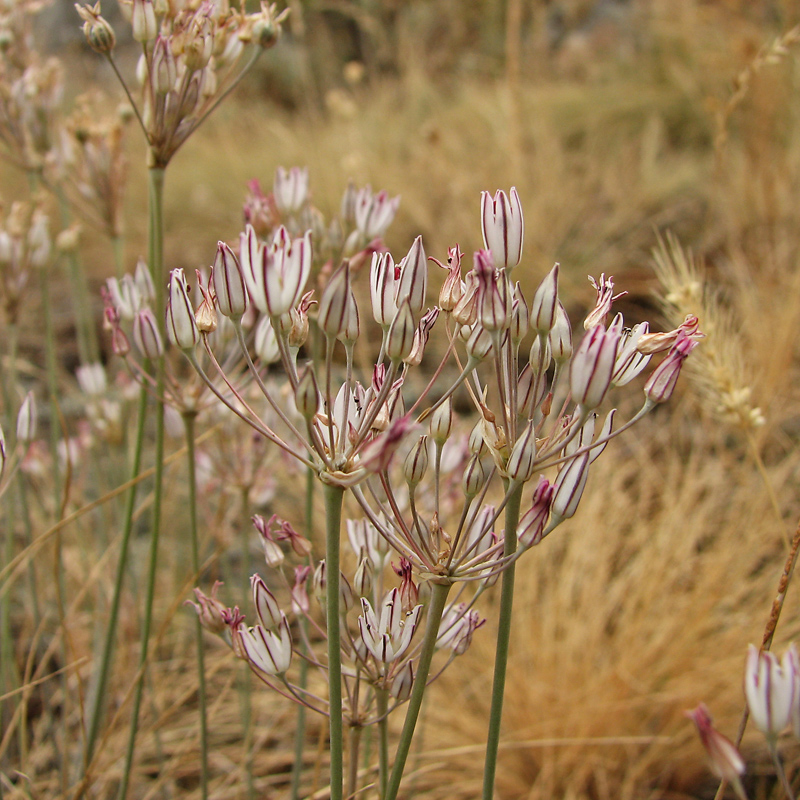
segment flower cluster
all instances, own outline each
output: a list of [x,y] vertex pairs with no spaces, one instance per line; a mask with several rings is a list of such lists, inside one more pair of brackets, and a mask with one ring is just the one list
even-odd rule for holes
[[[171,275],[167,320],[169,336],[196,366],[200,345],[217,365],[207,321],[214,315],[229,319],[249,373],[228,374],[221,366],[213,379],[198,367],[206,383],[235,413],[313,472],[326,485],[348,491],[355,505],[345,522],[357,558],[353,574],[339,578],[339,606],[345,625],[340,650],[352,721],[374,719],[371,695],[356,690],[361,679],[399,700],[406,697],[415,677],[415,635],[431,585],[461,587],[442,612],[436,644],[455,655],[464,651],[482,621],[473,604],[512,563],[577,511],[591,467],[609,442],[671,396],[682,364],[703,336],[693,316],[673,331],[652,334],[646,322],[627,328],[620,314],[612,316],[615,283],[609,275],[592,282],[598,297],[585,319],[583,339],[573,347],[573,330],[558,294],[559,264],[545,276],[529,304],[514,277],[522,259],[524,225],[518,192],[483,194],[481,208],[484,248],[474,254],[472,268],[462,274],[462,252],[454,245],[444,263],[428,257],[420,236],[399,261],[379,241],[397,208],[385,193],[347,191],[340,220],[328,225],[311,205],[307,172],[278,170],[273,192],[267,196],[252,184],[238,250],[220,242],[203,304],[195,309],[186,292],[182,272]],[[294,695],[299,691],[287,678],[294,642],[287,616],[262,578],[253,578],[258,624],[247,628],[238,609],[223,613],[234,649],[269,684]],[[666,354],[644,384],[642,409],[616,427],[614,410],[599,414],[612,389],[629,385],[659,352]],[[313,560],[284,580],[295,614],[308,616],[307,581],[319,597],[330,571],[342,566]],[[283,570],[274,525],[256,524],[264,539],[268,565]],[[244,386],[257,386],[278,423],[269,424],[244,397]],[[446,273],[435,305],[429,305],[429,260]],[[385,587],[389,551],[399,558],[400,586]],[[360,264],[371,257],[367,304],[356,280]],[[454,396],[469,398],[475,415],[456,414]],[[503,511],[516,504],[521,513],[510,524]],[[369,359],[369,372],[360,378],[355,367]],[[242,323],[248,314],[260,317],[250,329]],[[323,712],[324,701],[301,698]],[[334,268],[333,255],[351,254]],[[283,389],[277,381],[274,364],[282,369]],[[525,503],[521,494],[529,483],[533,488]],[[220,377],[228,394],[216,388]]]
[[[263,49],[270,47],[277,41],[286,12],[277,13],[274,6],[263,2],[259,12],[248,14],[224,1],[207,0],[189,5],[177,4],[158,4],[150,0],[129,0],[120,6],[129,19],[134,39],[143,46],[137,73],[142,89],[141,106],[134,107],[150,147],[150,167],[165,167],[179,148],[241,77],[240,61],[248,45],[252,44],[256,49],[249,66]],[[100,3],[75,7],[83,21],[84,35],[92,48],[110,58],[115,44],[114,30],[101,14]]]

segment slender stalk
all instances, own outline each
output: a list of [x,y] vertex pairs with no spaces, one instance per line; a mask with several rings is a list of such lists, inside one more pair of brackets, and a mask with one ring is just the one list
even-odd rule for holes
[[340,534],[344,488],[337,486],[325,485],[326,529],[326,607],[327,629],[330,733],[330,800],[343,800],[343,737],[341,667],[339,594],[340,574]]
[[122,589],[128,561],[130,537],[133,529],[133,520],[138,482],[136,482],[141,466],[148,397],[146,389],[142,388],[140,392],[133,458],[131,466],[131,481],[125,503],[120,554],[115,577],[114,588],[100,663],[93,695],[84,755],[84,765],[88,766],[93,757],[101,720],[108,677],[113,659],[113,654]]
[[[290,795],[290,800],[299,800],[300,794],[300,787],[303,769],[303,758],[305,747],[306,723],[306,707],[300,703],[297,707],[297,715],[295,727],[294,758]],[[312,543],[314,538],[313,513],[313,497],[315,477],[313,469],[307,468],[306,475],[305,510],[305,522],[306,536]],[[301,657],[297,685],[301,692],[307,688],[308,680],[308,661]],[[301,646],[305,651],[305,643],[307,639],[307,628],[308,624],[305,616],[301,616],[298,621],[301,631]]]
[[[483,800],[492,800],[494,793],[494,785],[498,752],[512,619],[515,572],[515,562],[512,561],[503,572],[492,695],[485,761],[483,791]],[[517,548],[517,527],[519,519],[523,484],[519,484],[512,492],[506,505],[504,543],[504,556],[513,556]]]
[[[191,534],[192,567],[196,581],[200,577],[200,569],[199,540],[197,518],[197,502],[194,431],[195,413],[184,413],[183,417],[187,451],[187,460],[189,491],[189,511]],[[206,691],[204,661],[203,630],[199,616],[195,616],[198,678],[198,697],[200,721],[201,788],[201,797],[205,800],[208,796],[208,747]]]
[[347,798],[352,798],[356,797],[358,780],[358,761],[361,736],[364,729],[358,724],[349,726],[349,754],[348,767]]
[[[154,457],[154,488],[152,512],[152,521],[139,666],[139,675],[134,696],[125,765],[120,783],[119,798],[125,800],[132,768],[141,702],[145,683],[156,579],[163,493],[164,453],[165,434],[163,402],[157,406]],[[155,313],[157,319],[163,319],[165,303],[165,282],[163,272],[163,207],[164,167],[151,167],[148,172],[149,184],[149,267],[155,288]],[[165,366],[163,357],[156,363],[156,394],[160,397],[164,395],[165,379]]]
[[421,648],[417,670],[403,728],[397,750],[393,769],[383,800],[396,800],[396,799],[423,699],[442,616],[452,583],[433,583],[431,598],[427,613],[426,629]]
[[388,690],[382,689],[376,690],[376,708],[378,716],[379,756],[379,797],[384,798],[386,794],[388,784],[389,772],[388,737]]
[[784,792],[788,800],[795,800],[795,796],[786,774],[784,766],[777,749],[776,743],[773,738],[769,743],[769,750]]

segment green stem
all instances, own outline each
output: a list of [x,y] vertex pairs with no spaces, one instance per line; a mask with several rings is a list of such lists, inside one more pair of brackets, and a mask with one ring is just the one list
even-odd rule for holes
[[448,583],[433,583],[431,598],[427,613],[426,627],[416,674],[400,739],[390,780],[383,800],[396,800],[405,765],[410,749],[417,720],[420,712],[438,634],[448,595],[452,584]]
[[[145,602],[139,665],[139,674],[134,696],[125,765],[120,783],[119,798],[125,800],[132,768],[141,703],[144,687],[155,591],[163,493],[164,457],[164,406],[160,402],[156,410],[156,426],[154,456],[154,485],[151,532]],[[163,272],[163,209],[164,167],[151,167],[148,172],[149,184],[149,267],[155,289],[154,311],[157,319],[164,319],[165,293],[165,282]],[[165,376],[165,364],[162,356],[156,363],[156,396],[164,396]]]
[[378,718],[378,734],[379,740],[378,744],[379,752],[379,798],[385,798],[388,783],[389,773],[388,738],[388,690],[384,689],[376,689],[376,707]]
[[[303,769],[303,758],[305,747],[306,723],[306,709],[304,705],[298,703],[295,729],[294,752],[294,759],[290,795],[290,800],[299,800],[300,794],[300,787]],[[305,530],[307,539],[313,543],[313,498],[315,475],[313,470],[307,467],[306,476],[305,509]],[[308,660],[301,658],[297,685],[300,690],[306,690],[308,682]],[[306,642],[307,622],[306,617],[300,616],[298,623],[301,629],[300,642]]]
[[340,574],[340,538],[342,510],[344,490],[341,486],[325,485],[326,531],[326,612],[328,651],[329,710],[330,724],[330,800],[342,800],[343,784],[343,736],[341,666],[339,594]]
[[[494,793],[494,786],[501,725],[512,617],[515,574],[515,563],[513,562],[503,571],[493,685],[485,761],[483,791],[483,800],[492,800]],[[517,551],[517,527],[519,519],[523,484],[519,484],[510,494],[505,511],[504,556],[511,556]]]
[[[197,582],[200,576],[200,554],[197,518],[197,503],[194,429],[195,415],[190,412],[183,414],[187,452],[187,460],[189,491],[189,511],[191,535],[192,568]],[[205,800],[208,796],[208,749],[206,689],[204,663],[203,630],[199,616],[195,616],[198,677],[198,697],[200,722],[201,786],[201,797]]]
[[[85,765],[88,766],[92,759],[97,738],[104,705],[105,691],[112,661],[122,591],[129,553],[129,543],[133,527],[133,522],[138,482],[132,482],[127,494],[123,522],[119,561],[117,567],[113,593],[99,670],[97,677],[87,735],[85,751]],[[140,393],[137,417],[136,435],[132,462],[130,472],[132,480],[137,477],[141,469],[148,396],[146,389],[142,388]]]
[[351,725],[349,729],[348,787],[346,796],[354,799],[357,795],[358,773],[358,757],[361,738],[363,729],[360,725]]

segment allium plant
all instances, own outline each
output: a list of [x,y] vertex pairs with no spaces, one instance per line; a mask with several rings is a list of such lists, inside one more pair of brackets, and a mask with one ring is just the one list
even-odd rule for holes
[[[483,621],[475,606],[481,594],[502,579],[493,700],[488,733],[484,797],[492,797],[512,613],[514,565],[520,557],[576,512],[592,465],[609,442],[670,396],[682,363],[702,336],[693,317],[668,333],[650,333],[646,322],[629,330],[611,308],[617,295],[611,276],[592,281],[598,295],[575,348],[572,327],[558,297],[558,264],[545,276],[529,304],[514,277],[522,262],[523,218],[518,194],[484,193],[481,206],[484,245],[464,275],[459,246],[451,247],[445,264],[428,257],[419,236],[399,261],[379,241],[397,208],[385,193],[347,189],[341,219],[327,225],[310,203],[306,172],[279,170],[272,196],[254,190],[245,209],[248,222],[236,250],[220,243],[212,272],[212,286],[203,302],[231,321],[248,373],[228,371],[201,321],[212,309],[187,305],[185,293],[170,291],[167,328],[218,398],[250,425],[314,472],[327,499],[325,553],[311,551],[286,521],[255,519],[272,575],[252,578],[256,623],[200,594],[199,615],[208,628],[224,630],[233,649],[267,685],[330,718],[331,798],[358,792],[358,736],[366,724],[379,725],[379,795],[396,798],[426,687],[454,656],[464,652]],[[668,354],[647,381],[642,409],[621,424],[603,407],[614,388],[629,385],[659,351]],[[316,697],[293,678],[298,659],[327,674],[328,697]],[[387,716],[406,704],[405,722],[393,759],[389,757]],[[306,620],[326,642],[326,655],[316,653],[314,637],[292,634],[291,616]],[[429,259],[445,270],[436,305],[429,305]],[[454,394],[468,397],[476,413],[471,420],[453,412]],[[257,385],[273,418],[267,420],[245,396]],[[342,748],[344,725],[351,735],[350,765],[345,791]],[[357,284],[360,266],[370,256],[368,304]],[[354,559],[340,558],[342,528],[347,531]],[[272,588],[282,583],[292,604],[283,607]],[[251,330],[241,320],[255,307],[261,319]],[[324,607],[320,618],[308,596],[309,585]],[[431,670],[437,649],[450,654],[446,662]],[[203,351],[218,371],[209,373],[198,361]],[[360,375],[355,366],[369,358],[369,372]],[[415,376],[424,361],[429,380]],[[284,560],[288,544],[295,563]]]

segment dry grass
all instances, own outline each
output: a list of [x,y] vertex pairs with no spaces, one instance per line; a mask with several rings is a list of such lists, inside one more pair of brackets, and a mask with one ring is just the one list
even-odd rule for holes
[[[421,231],[429,252],[440,257],[456,240],[467,253],[479,244],[478,192],[516,184],[523,200],[526,228],[524,291],[528,297],[553,260],[562,262],[566,299],[575,310],[590,300],[585,273],[612,272],[630,293],[625,315],[652,311],[657,282],[649,261],[659,231],[671,230],[702,262],[715,299],[699,298],[700,318],[722,308],[710,345],[765,415],[765,425],[747,435],[721,421],[707,390],[694,394],[691,386],[598,461],[577,517],[532,552],[518,571],[517,611],[498,784],[499,797],[599,799],[713,797],[699,744],[682,711],[704,699],[722,730],[732,736],[742,709],[741,674],[746,643],[759,640],[785,556],[785,540],[800,512],[797,489],[800,400],[796,387],[800,276],[800,140],[795,55],[789,50],[775,64],[758,53],[797,22],[787,2],[781,31],[729,4],[683,2],[642,4],[644,47],[631,56],[576,54],[578,69],[532,60],[539,72],[511,91],[502,79],[482,77],[435,84],[414,67],[328,96],[327,110],[287,111],[251,97],[230,102],[181,153],[168,180],[167,259],[171,267],[208,264],[217,240],[238,233],[243,183],[255,175],[268,185],[276,165],[308,164],[317,205],[332,210],[348,177],[404,196],[389,244],[398,253]],[[158,627],[132,797],[197,797],[196,688],[183,582],[189,543],[180,540],[182,491],[178,466],[172,468],[167,551],[159,586]],[[31,782],[3,796],[61,797],[56,753],[64,716],[68,735],[75,735],[91,669],[86,662],[102,629],[116,554],[117,517],[105,506],[63,532],[69,662],[81,666],[34,689],[30,699],[30,750],[20,764]],[[466,799],[478,796],[493,653],[490,622],[437,685],[429,701],[412,796]],[[210,641],[208,667],[211,702],[212,797],[246,797],[238,665]],[[118,713],[93,768],[93,797],[111,797],[121,768],[139,628],[136,588],[145,569],[143,543],[124,606],[112,695]],[[294,709],[257,689],[253,695],[255,789],[261,797],[285,797]],[[211,497],[205,510],[206,538],[235,542],[246,524],[232,500]],[[129,198],[129,254],[142,251],[144,188],[135,176]],[[97,465],[76,476],[76,496],[96,496],[122,482]],[[797,593],[791,588],[779,631],[777,648],[800,633]],[[47,673],[64,666],[46,651],[53,642],[41,638],[30,668]],[[12,608],[20,642],[36,635],[29,610],[17,604]],[[764,757],[759,738],[746,736],[743,749],[754,766]],[[58,618],[51,586],[44,582],[41,601],[50,622]],[[101,244],[90,270],[98,281],[110,272]],[[220,557],[241,582],[241,548]],[[51,575],[53,551],[43,550],[40,576]],[[769,780],[753,778],[760,796],[769,797]],[[310,777],[319,758],[312,743],[307,752]],[[39,347],[33,332],[26,340],[33,364]],[[37,500],[47,511],[53,501],[42,488]]]

